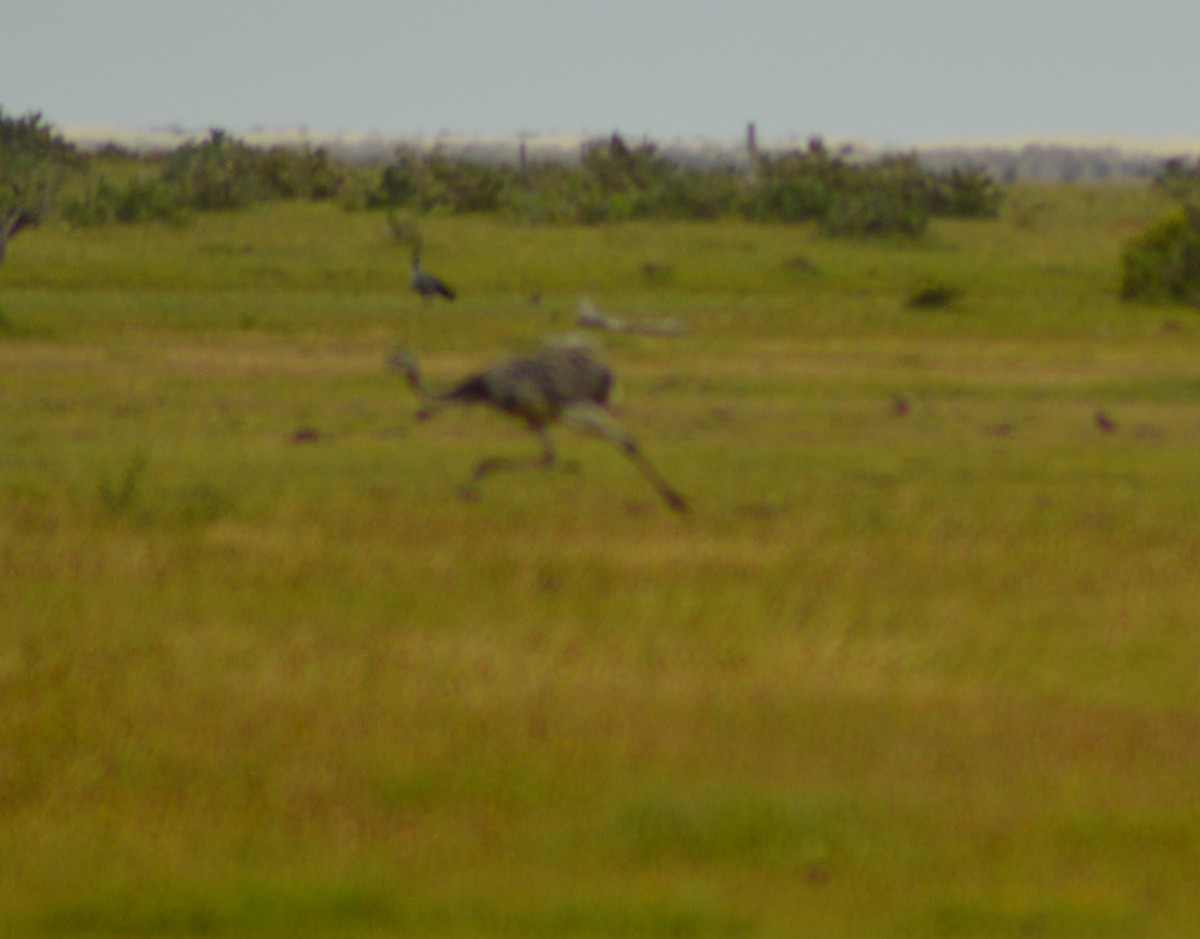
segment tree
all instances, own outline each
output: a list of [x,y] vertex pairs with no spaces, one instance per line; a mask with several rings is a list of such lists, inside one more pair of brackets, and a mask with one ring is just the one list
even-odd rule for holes
[[22,229],[38,224],[51,209],[58,190],[69,169],[79,161],[74,148],[44,124],[40,113],[31,113],[19,118],[7,116],[0,107],[0,263],[4,259],[8,241]]
[[1189,165],[1183,160],[1172,160],[1167,163],[1154,181],[1155,187],[1177,201],[1176,207],[1127,244],[1122,257],[1122,275],[1120,291],[1122,298],[1200,305],[1200,163]]

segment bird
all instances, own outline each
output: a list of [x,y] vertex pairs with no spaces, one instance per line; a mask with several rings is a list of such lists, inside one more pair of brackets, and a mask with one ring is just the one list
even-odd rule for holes
[[4,260],[9,240],[24,228],[37,225],[41,218],[41,210],[21,207],[15,207],[0,216],[0,264]]
[[614,385],[614,375],[589,346],[578,343],[555,342],[533,353],[517,356],[471,374],[445,392],[433,393],[424,386],[417,358],[408,348],[397,349],[388,359],[389,368],[401,372],[424,406],[417,416],[424,420],[444,405],[483,403],[519,420],[539,438],[544,452],[537,458],[517,459],[495,457],[481,460],[462,489],[464,498],[477,498],[479,482],[498,470],[532,467],[551,467],[558,457],[547,427],[556,422],[602,437],[615,445],[640,471],[671,510],[683,514],[689,509],[686,501],[647,461],[634,437],[607,410]]
[[420,252],[414,250],[412,256],[410,283],[411,288],[427,302],[434,297],[439,295],[450,301],[455,299],[455,291],[435,276],[420,268]]
[[1101,431],[1107,433],[1113,433],[1117,430],[1117,426],[1114,420],[1103,410],[1096,410],[1094,417],[1096,427]]

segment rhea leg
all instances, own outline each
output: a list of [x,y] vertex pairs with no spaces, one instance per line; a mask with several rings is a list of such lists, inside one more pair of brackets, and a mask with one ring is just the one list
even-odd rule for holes
[[563,411],[562,421],[584,432],[601,436],[616,445],[652,485],[671,509],[681,514],[688,510],[686,500],[672,488],[643,455],[634,437],[602,408],[591,404],[577,404]]
[[540,456],[532,458],[514,458],[496,457],[483,460],[475,468],[470,478],[461,491],[465,498],[473,499],[478,497],[478,484],[486,477],[500,470],[547,467],[554,465],[558,457],[551,439],[544,426],[531,425],[531,429],[536,433],[542,443],[543,451]]

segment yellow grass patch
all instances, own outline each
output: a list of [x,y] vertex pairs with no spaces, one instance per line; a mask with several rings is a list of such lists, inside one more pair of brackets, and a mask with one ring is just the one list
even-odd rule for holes
[[[940,223],[920,245],[829,242],[806,229],[726,223],[561,229],[506,225],[493,219],[422,218],[428,263],[461,291],[455,305],[428,311],[406,291],[407,264],[378,216],[303,205],[200,218],[193,229],[33,230],[3,267],[0,428],[0,935],[230,935],[1185,936],[1196,916],[1200,861],[1198,710],[1200,331],[1188,310],[1122,306],[1112,297],[1115,258],[1134,221],[1154,216],[1151,196],[1117,189],[1047,190],[1038,222]],[[561,454],[579,468],[497,473],[470,503],[457,490],[479,458],[536,454],[538,442],[516,423],[485,413],[449,413],[418,423],[409,389],[382,364],[395,345],[413,346],[435,385],[569,328],[582,293],[621,317],[681,317],[693,328],[686,337],[606,336],[602,347],[622,382],[621,418],[694,511],[676,518],[612,446],[555,430]],[[904,299],[932,275],[962,291],[951,309],[911,310]],[[668,284],[647,281],[647,261],[672,265]],[[786,262],[803,253],[815,269],[799,279]]]

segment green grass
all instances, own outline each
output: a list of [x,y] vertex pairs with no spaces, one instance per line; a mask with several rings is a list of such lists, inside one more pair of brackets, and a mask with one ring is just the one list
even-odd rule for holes
[[[490,219],[422,218],[426,265],[460,290],[460,302],[427,308],[407,292],[407,256],[382,217],[305,204],[198,218],[192,226],[30,231],[12,242],[0,284],[0,936],[690,936],[1177,937],[1200,920],[1200,579],[1200,322],[1191,310],[1119,304],[1115,295],[1120,247],[1163,206],[1132,187],[1029,189],[997,222],[938,223],[919,244],[827,241],[806,228],[723,223],[564,228],[512,226]],[[569,328],[582,294],[619,316],[685,318],[688,337],[601,336],[622,381],[621,415],[695,511],[676,518],[611,446],[558,432],[560,448],[581,470],[497,474],[473,504],[454,493],[480,456],[537,452],[531,436],[489,413],[449,412],[426,424],[384,357],[401,342],[418,349],[433,383]],[[952,305],[912,308],[909,298],[928,283],[954,285]]]

